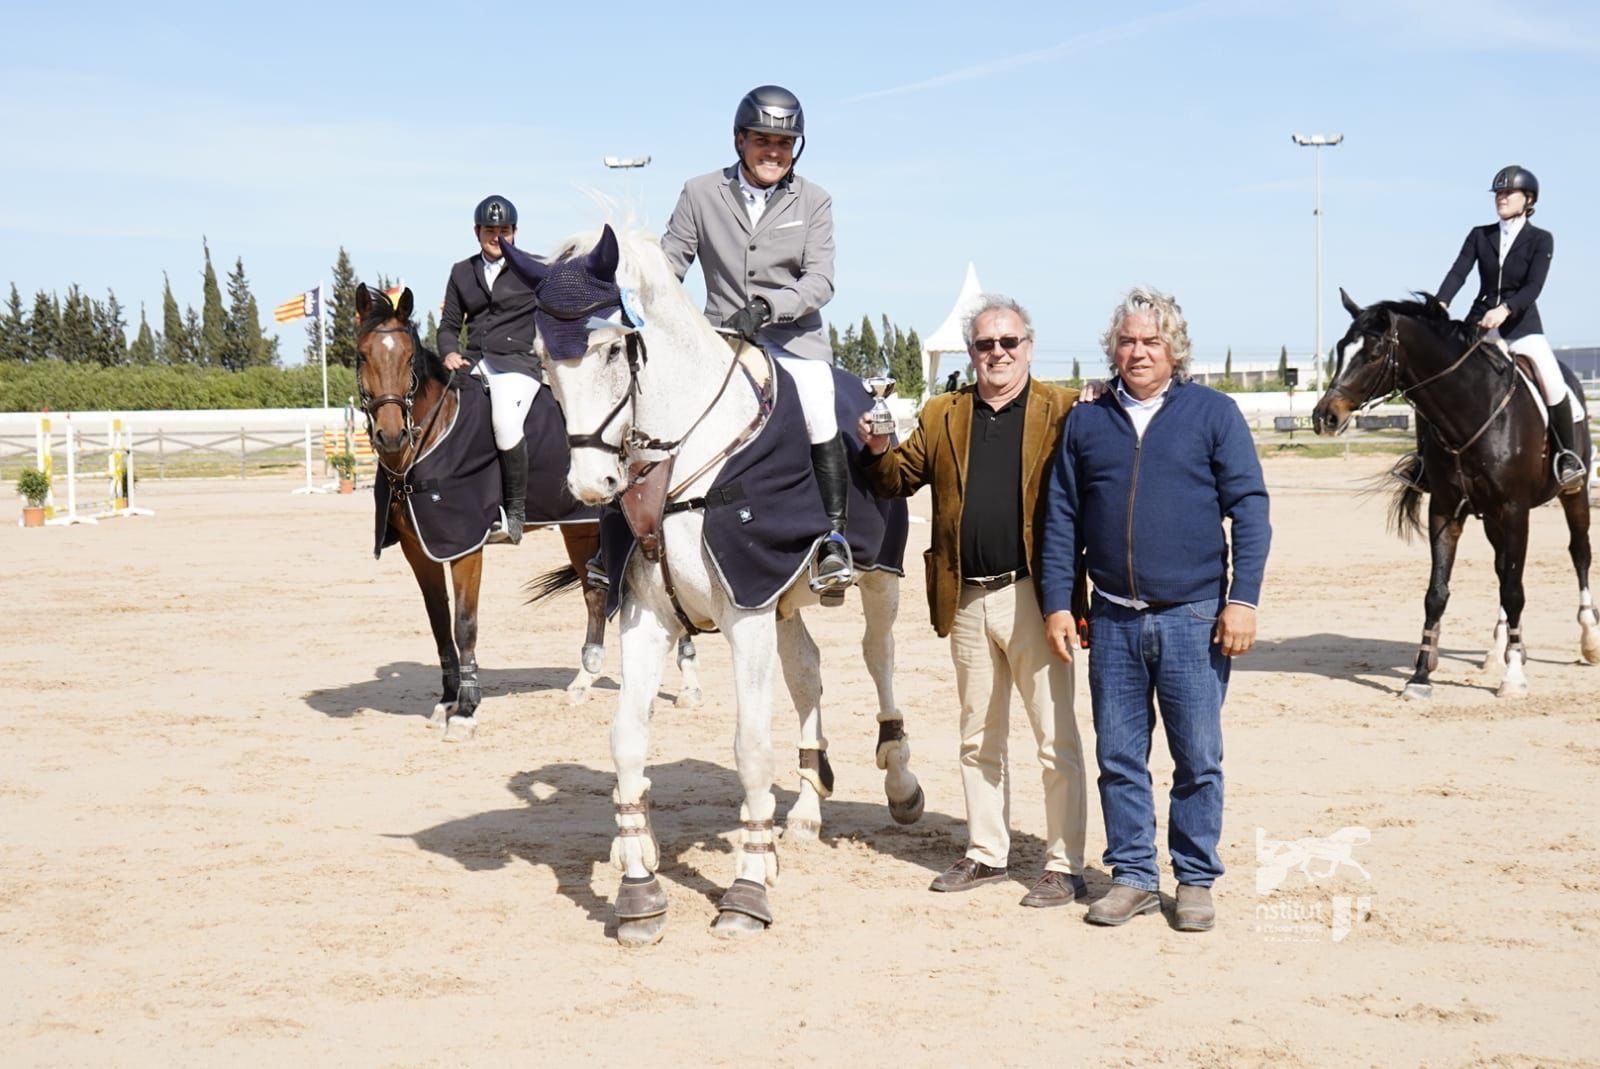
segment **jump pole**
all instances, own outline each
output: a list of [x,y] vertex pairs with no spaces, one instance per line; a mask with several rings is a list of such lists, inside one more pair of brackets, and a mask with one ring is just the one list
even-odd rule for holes
[[108,440],[110,444],[110,454],[108,462],[111,485],[111,507],[99,515],[106,517],[135,516],[153,516],[154,510],[137,507],[134,502],[135,484],[133,437],[131,425],[125,427],[121,419],[111,419],[108,425]]
[[74,426],[70,418],[66,420],[65,437],[67,468],[67,512],[63,515],[55,515],[45,521],[47,525],[68,526],[81,523],[88,524],[98,524],[94,517],[79,515],[76,510],[76,465],[77,439]]
[[312,435],[311,424],[305,424],[304,441],[305,485],[294,489],[290,493],[297,494],[317,494],[330,492],[329,486],[325,484],[319,486],[314,483],[313,475],[312,446]]

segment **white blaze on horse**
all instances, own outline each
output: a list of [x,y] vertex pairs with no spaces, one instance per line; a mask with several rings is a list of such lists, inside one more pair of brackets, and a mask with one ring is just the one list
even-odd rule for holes
[[[618,237],[610,227],[563,244],[548,265],[508,246],[511,265],[539,284],[538,352],[548,381],[565,413],[571,449],[569,490],[585,504],[621,500],[638,548],[612,582],[621,584],[622,684],[611,736],[617,774],[614,860],[625,872],[615,905],[619,939],[630,946],[655,942],[665,928],[667,899],[655,875],[660,856],[650,824],[646,770],[651,706],[672,644],[683,634],[718,629],[730,642],[737,704],[735,762],[744,793],[734,882],[720,903],[713,931],[727,936],[762,931],[773,922],[766,891],[778,877],[774,822],[773,690],[779,657],[801,721],[801,782],[798,800],[786,819],[786,839],[815,837],[821,825],[820,801],[833,787],[821,722],[821,661],[798,610],[817,601],[801,568],[761,607],[741,608],[730,594],[725,564],[704,541],[708,526],[759,520],[760,505],[740,505],[735,487],[717,488],[717,478],[767,431],[769,446],[777,441],[767,421],[796,402],[778,395],[793,386],[772,360],[749,346],[739,356],[693,304],[652,236],[637,232]],[[908,824],[921,816],[924,794],[908,766],[910,752],[892,694],[892,625],[898,602],[898,577],[868,570],[859,581],[868,623],[862,651],[879,693],[879,762],[893,819]],[[803,562],[826,529],[825,518],[797,551]],[[809,481],[809,459],[800,433],[803,470]]]

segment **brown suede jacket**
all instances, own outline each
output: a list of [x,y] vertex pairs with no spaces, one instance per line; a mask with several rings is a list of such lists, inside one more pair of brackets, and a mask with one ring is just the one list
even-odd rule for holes
[[[976,386],[970,385],[932,398],[922,407],[917,426],[907,440],[864,466],[868,480],[879,497],[908,497],[927,484],[933,486],[931,548],[924,553],[925,577],[932,625],[941,638],[951,631],[960,595],[960,532]],[[1041,491],[1059,447],[1066,419],[1079,391],[1034,380],[1030,384],[1024,419],[1022,468],[1023,540],[1031,574],[1038,575],[1038,529],[1041,524]]]

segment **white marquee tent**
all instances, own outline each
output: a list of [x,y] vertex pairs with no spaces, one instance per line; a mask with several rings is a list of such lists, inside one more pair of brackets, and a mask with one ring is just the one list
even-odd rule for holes
[[962,321],[976,306],[983,292],[978,280],[974,264],[969,261],[963,283],[950,311],[938,328],[923,343],[923,366],[925,390],[929,394],[940,381],[941,357],[947,353],[959,354],[964,360],[967,348],[962,335]]

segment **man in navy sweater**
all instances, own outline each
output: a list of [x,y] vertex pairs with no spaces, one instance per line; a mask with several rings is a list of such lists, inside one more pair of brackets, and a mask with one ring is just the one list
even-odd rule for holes
[[[1174,925],[1179,931],[1205,931],[1215,924],[1210,888],[1224,870],[1218,854],[1223,808],[1221,711],[1233,658],[1254,644],[1257,604],[1270,540],[1267,492],[1249,431],[1237,406],[1226,396],[1185,380],[1191,347],[1181,310],[1172,298],[1153,290],[1135,289],[1117,306],[1102,342],[1118,373],[1109,392],[1074,409],[1046,489],[1039,584],[1048,640],[1056,657],[1069,662],[1077,639],[1071,615],[1075,562],[1084,551],[1094,590],[1089,630],[1093,645],[1089,666],[1101,799],[1113,886],[1085,915],[1090,923],[1114,926],[1160,908],[1153,795],[1148,759],[1158,705],[1175,767],[1169,807],[1169,851],[1178,885]],[[1232,521],[1232,576],[1224,519]]]

